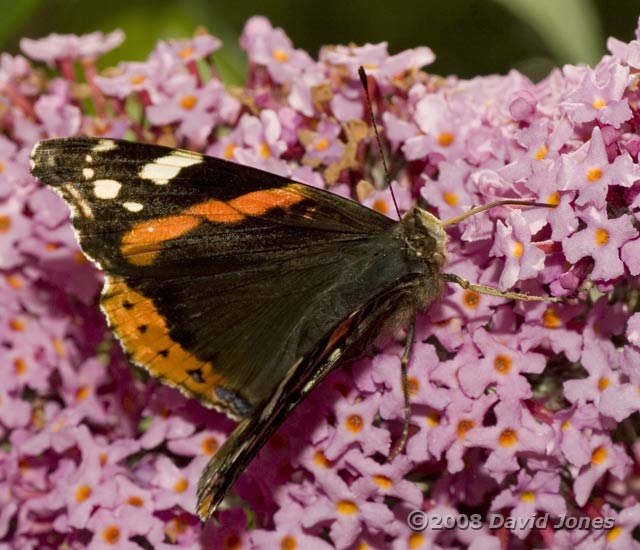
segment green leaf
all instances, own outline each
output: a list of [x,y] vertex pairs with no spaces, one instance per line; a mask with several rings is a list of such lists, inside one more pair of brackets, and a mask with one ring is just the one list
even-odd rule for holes
[[555,57],[565,63],[577,63],[581,62],[593,65],[599,61],[602,55],[604,46],[604,39],[596,8],[592,0],[494,0],[499,4],[527,23],[540,37]]
[[42,0],[0,0],[0,12],[2,15],[0,18],[0,46],[4,46],[15,33],[17,29],[21,29],[23,26],[38,9],[42,3]]

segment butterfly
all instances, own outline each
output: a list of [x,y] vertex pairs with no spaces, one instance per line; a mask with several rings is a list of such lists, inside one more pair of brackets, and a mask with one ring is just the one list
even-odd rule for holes
[[[384,327],[410,320],[439,296],[446,280],[480,292],[520,299],[522,295],[471,284],[455,275],[441,272],[446,260],[446,225],[463,218],[445,222],[417,207],[396,221],[349,199],[277,175],[202,154],[155,145],[101,138],[73,137],[39,142],[31,154],[32,175],[60,193],[70,206],[81,249],[107,274],[100,303],[110,326],[133,363],[143,367],[162,382],[239,421],[237,427],[205,467],[198,486],[198,515],[208,520],[232,484],[294,408],[338,364],[357,357]],[[504,203],[531,204],[527,201],[500,201]]]

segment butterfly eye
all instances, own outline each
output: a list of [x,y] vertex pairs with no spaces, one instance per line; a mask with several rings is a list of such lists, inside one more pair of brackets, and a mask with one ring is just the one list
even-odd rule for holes
[[429,244],[429,238],[424,234],[419,233],[415,233],[407,236],[407,243],[411,251],[415,256],[420,258],[428,254]]

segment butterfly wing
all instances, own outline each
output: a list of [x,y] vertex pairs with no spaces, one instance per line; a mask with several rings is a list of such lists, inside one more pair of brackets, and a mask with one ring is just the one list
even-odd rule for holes
[[268,403],[296,364],[309,364],[308,356],[346,319],[410,274],[418,275],[424,266],[408,259],[399,245],[393,221],[356,203],[324,191],[265,172],[194,153],[159,146],[98,138],[72,138],[40,142],[32,154],[33,176],[59,190],[72,207],[74,223],[82,249],[108,273],[101,303],[111,326],[133,361],[166,383],[236,418],[249,418]]
[[406,292],[410,292],[416,281],[411,275],[403,282],[399,282],[392,288],[382,293],[341,322],[333,331],[317,344],[316,348],[292,367],[278,390],[265,405],[240,422],[222,446],[210,460],[203,471],[198,486],[198,514],[204,522],[212,515],[228,490],[298,403],[340,362],[354,357],[370,340],[387,320],[389,313],[404,307],[403,301]]

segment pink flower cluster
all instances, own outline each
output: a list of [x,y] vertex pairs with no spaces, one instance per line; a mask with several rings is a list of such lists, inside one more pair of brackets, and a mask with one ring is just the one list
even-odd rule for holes
[[[219,79],[211,54],[222,44],[204,32],[183,41],[161,42],[145,62],[127,62],[99,74],[95,58],[122,42],[122,33],[49,37],[20,44],[26,56],[1,55],[0,61],[0,549],[82,548],[361,549],[621,549],[640,548],[632,533],[640,524],[638,417],[640,406],[640,226],[637,216],[640,206],[640,30],[631,44],[609,39],[609,52],[595,67],[564,66],[536,85],[517,72],[466,80],[437,77],[419,70],[435,58],[427,47],[389,55],[386,44],[324,47],[316,60],[294,47],[283,31],[258,16],[248,21],[240,41],[251,62],[246,87],[228,90]],[[379,342],[377,352],[334,374],[299,407],[234,487],[238,498],[212,523],[203,526],[194,514],[196,485],[201,468],[231,430],[232,422],[129,368],[96,306],[102,277],[80,252],[71,229],[66,204],[29,176],[28,154],[39,139],[82,134],[126,137],[195,149],[328,188],[395,217],[356,71],[365,66],[401,211],[418,204],[445,219],[497,198],[534,198],[557,208],[495,209],[463,221],[451,231],[447,270],[479,283],[569,298],[561,304],[516,303],[453,287],[420,318],[409,372],[412,406],[410,437],[405,451],[389,464],[385,460],[402,427],[403,403],[399,370],[402,341]],[[406,520],[413,509],[435,515],[527,518],[536,514],[614,519],[613,528],[543,529],[530,526],[470,529],[412,530]]]

